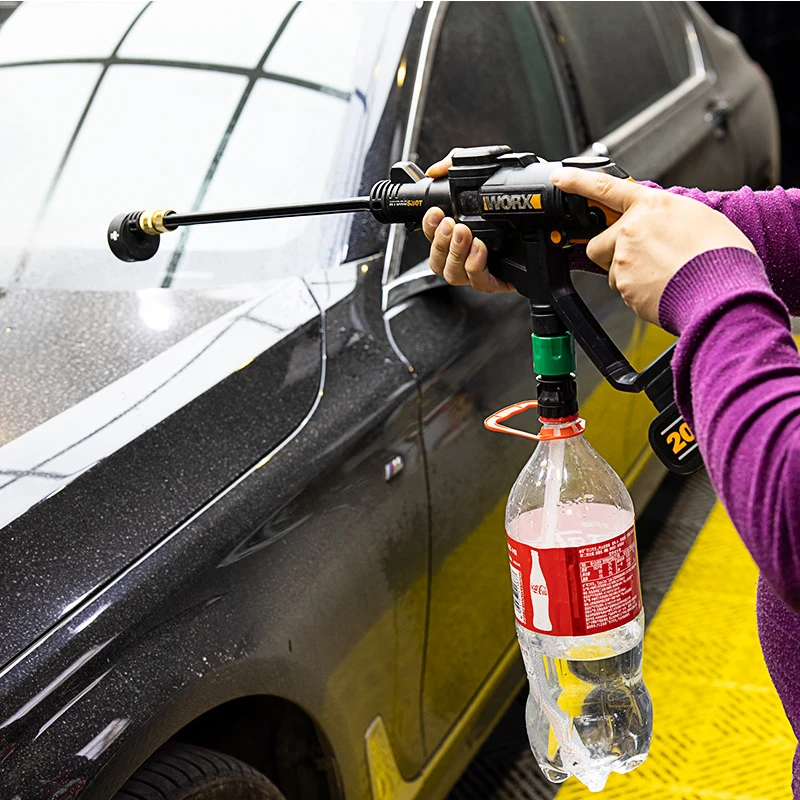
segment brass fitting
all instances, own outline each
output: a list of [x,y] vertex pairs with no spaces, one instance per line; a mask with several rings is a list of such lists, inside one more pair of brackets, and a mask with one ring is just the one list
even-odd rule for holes
[[158,235],[170,231],[164,224],[164,216],[175,212],[171,210],[155,209],[157,210],[145,211],[142,212],[139,219],[139,225],[142,231],[149,235]]

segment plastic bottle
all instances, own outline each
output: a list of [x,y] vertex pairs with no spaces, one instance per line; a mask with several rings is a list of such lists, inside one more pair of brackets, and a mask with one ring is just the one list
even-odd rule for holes
[[572,424],[543,421],[542,434],[570,437],[541,441],[512,488],[506,508],[506,524],[518,638],[530,684],[526,721],[531,748],[546,778],[558,783],[573,774],[592,791],[602,791],[611,771],[625,773],[639,766],[647,757],[652,731],[652,703],[641,673],[644,624],[635,537],[633,503],[622,481]]

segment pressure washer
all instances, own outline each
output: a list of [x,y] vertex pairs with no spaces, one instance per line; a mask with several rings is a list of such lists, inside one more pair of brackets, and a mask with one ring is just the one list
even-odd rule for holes
[[[670,471],[687,475],[703,466],[695,438],[675,404],[671,368],[674,344],[640,372],[636,372],[576,291],[571,279],[569,248],[585,243],[619,219],[618,213],[596,202],[560,191],[549,178],[558,167],[574,167],[626,178],[630,177],[610,157],[582,156],[548,162],[529,152],[513,152],[506,144],[454,150],[447,177],[433,179],[413,162],[402,161],[392,165],[388,179],[377,182],[367,196],[306,204],[179,214],[172,210],[137,211],[118,215],[111,222],[106,236],[114,256],[126,262],[146,261],[157,252],[161,235],[187,225],[368,211],[379,223],[404,224],[410,230],[419,229],[426,211],[437,206],[458,223],[463,223],[488,246],[490,271],[529,299],[539,415],[547,420],[571,420],[578,412],[575,376],[574,341],[578,343],[614,390],[634,393],[644,391],[658,412],[649,429],[649,441],[654,452]],[[530,402],[514,405],[491,417],[486,427],[513,432],[501,424],[534,404]]]

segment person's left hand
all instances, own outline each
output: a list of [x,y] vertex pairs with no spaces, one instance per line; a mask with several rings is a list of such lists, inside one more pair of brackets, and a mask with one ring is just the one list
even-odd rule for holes
[[585,252],[592,261],[608,271],[610,286],[620,292],[625,303],[642,319],[658,324],[658,307],[661,296],[669,280],[684,264],[705,251],[727,247],[743,248],[755,253],[755,248],[743,233],[723,215],[694,200],[600,173],[574,168],[560,168],[551,175],[551,180],[562,191],[592,199],[623,214],[620,219],[589,241]]
[[[471,285],[476,290],[492,293],[501,292],[514,292],[514,286],[494,276],[489,270],[487,264],[488,251],[485,244],[479,239],[473,236],[469,227],[463,224],[457,224],[438,207],[433,207],[426,212],[422,225],[423,232],[431,244],[429,262],[431,269],[435,274],[443,276],[450,285],[457,286]],[[445,177],[452,162],[455,147],[448,155],[428,168],[426,174],[433,178]]]

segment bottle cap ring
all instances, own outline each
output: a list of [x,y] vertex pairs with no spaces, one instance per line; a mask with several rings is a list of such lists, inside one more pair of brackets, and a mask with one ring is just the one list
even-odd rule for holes
[[586,426],[585,421],[578,416],[562,420],[546,420],[552,423],[560,424],[558,428],[543,428],[537,433],[532,433],[503,425],[502,423],[527,410],[538,407],[537,401],[530,400],[520,402],[499,410],[484,420],[484,426],[491,431],[510,434],[537,441],[548,441],[566,439],[583,434]]

